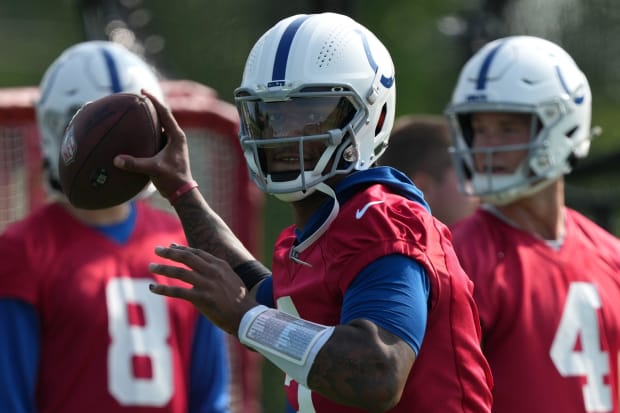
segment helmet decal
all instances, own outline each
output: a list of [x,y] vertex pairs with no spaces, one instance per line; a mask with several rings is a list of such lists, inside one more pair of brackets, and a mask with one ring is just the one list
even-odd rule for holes
[[[568,94],[572,96],[574,93],[569,90],[568,86],[567,86],[560,67],[556,65],[555,68],[556,71],[561,85],[566,92]],[[580,105],[584,102],[585,98],[585,97],[582,92],[580,94],[574,97],[573,100],[576,104]]]
[[480,71],[478,75],[476,86],[476,90],[484,90],[486,86],[487,78],[491,65],[499,50],[506,42],[501,42],[490,51],[484,59],[483,63],[481,66]]
[[110,76],[111,90],[112,94],[113,93],[123,92],[123,89],[120,82],[120,78],[116,62],[112,54],[109,50],[102,48],[101,51],[108,69],[108,72]]
[[[376,74],[379,68],[377,64],[372,55],[368,41],[366,37],[362,32],[358,30],[357,32],[360,36],[362,40],[365,51],[370,65],[374,72]],[[389,88],[393,85],[394,81],[394,76],[392,73],[391,77],[386,77],[382,72],[380,82],[384,87]]]
[[301,26],[310,16],[300,16],[291,23],[286,29],[282,36],[276,52],[273,70],[272,81],[268,85],[268,87],[277,86],[281,86],[283,81],[286,79],[286,70],[288,58],[292,43],[296,33]]

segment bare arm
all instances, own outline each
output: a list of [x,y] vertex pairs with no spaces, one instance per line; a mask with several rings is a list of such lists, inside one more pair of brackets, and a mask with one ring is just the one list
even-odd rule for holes
[[398,337],[377,326],[370,321],[358,319],[336,328],[332,336],[318,354],[308,377],[309,388],[338,403],[354,406],[373,412],[382,412],[394,407],[399,401],[403,391],[411,368],[415,360],[415,354],[411,347]]
[[255,259],[220,216],[215,213],[198,190],[193,190],[178,200],[173,206],[182,223],[187,240],[190,246],[206,251],[213,255],[226,261],[233,268],[245,262]]

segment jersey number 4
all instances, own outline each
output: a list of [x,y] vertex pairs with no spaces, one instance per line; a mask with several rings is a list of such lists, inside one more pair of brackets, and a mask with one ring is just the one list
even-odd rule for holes
[[[148,287],[149,279],[115,278],[108,283],[106,290],[109,332],[111,343],[108,353],[108,385],[111,393],[121,405],[148,406],[163,406],[169,402],[173,393],[171,352],[167,340],[169,333],[169,327],[167,309],[164,298],[150,293]],[[150,366],[150,374],[146,377],[137,377],[133,369],[133,360],[137,357],[147,359]],[[143,314],[143,323],[131,323],[129,309],[131,305],[140,307]]]
[[[599,328],[598,311],[601,307],[600,297],[595,286],[589,283],[581,282],[571,283],[559,326],[550,350],[550,356],[560,374],[565,377],[572,376],[585,376],[587,380],[582,389],[585,408],[587,412],[606,412],[612,410],[613,404],[610,386],[603,381],[610,371],[609,354],[601,349]],[[580,339],[581,347],[576,347]]]

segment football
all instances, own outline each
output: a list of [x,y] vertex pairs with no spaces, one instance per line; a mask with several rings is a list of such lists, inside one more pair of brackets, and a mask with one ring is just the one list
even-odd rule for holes
[[76,112],[66,129],[59,155],[59,176],[62,189],[72,206],[83,209],[102,209],[121,204],[135,197],[149,182],[149,176],[123,171],[113,165],[113,158],[119,154],[127,154],[136,157],[151,157],[159,151],[165,143],[156,109],[147,98],[131,93],[115,93],[86,104]]

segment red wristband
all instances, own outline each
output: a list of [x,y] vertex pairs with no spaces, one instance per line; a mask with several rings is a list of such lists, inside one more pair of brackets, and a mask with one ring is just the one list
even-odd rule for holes
[[187,182],[182,185],[171,195],[168,198],[169,203],[172,205],[182,196],[193,189],[198,187],[199,186],[197,182],[194,180],[192,180]]

